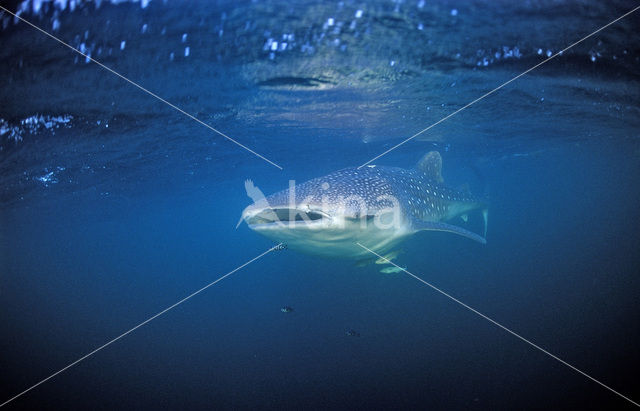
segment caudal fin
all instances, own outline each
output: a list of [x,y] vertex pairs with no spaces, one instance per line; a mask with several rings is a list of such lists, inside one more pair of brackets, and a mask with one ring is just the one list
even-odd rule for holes
[[487,235],[488,221],[488,208],[484,208],[482,211],[483,218],[484,222],[484,232],[483,236],[485,239]]

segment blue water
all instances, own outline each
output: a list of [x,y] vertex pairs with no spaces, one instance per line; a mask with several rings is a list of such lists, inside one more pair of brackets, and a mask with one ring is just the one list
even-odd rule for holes
[[[250,178],[266,195],[287,187],[290,179],[301,181],[365,162],[635,7],[636,2],[536,1],[514,5],[509,2],[388,1],[360,2],[153,2],[66,3],[2,2],[7,8],[95,58],[283,167],[281,171],[3,12],[0,16],[0,393],[3,402],[275,245],[237,222],[249,200],[243,182]],[[380,274],[379,267],[298,254],[288,249],[274,251],[9,403],[7,409],[415,408],[446,409],[634,408],[632,404],[404,273]],[[420,233],[404,245],[399,265],[636,402],[640,400],[639,370],[640,166],[640,14],[633,14],[381,158],[375,163],[410,168],[430,149],[443,153],[445,182],[454,188],[468,182],[473,192],[490,200],[487,246],[446,233]]]

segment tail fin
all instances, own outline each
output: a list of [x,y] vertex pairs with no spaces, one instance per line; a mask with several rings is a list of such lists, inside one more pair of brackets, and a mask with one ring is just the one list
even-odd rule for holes
[[482,209],[482,213],[484,221],[484,232],[483,237],[486,239],[488,224],[488,208],[486,207]]

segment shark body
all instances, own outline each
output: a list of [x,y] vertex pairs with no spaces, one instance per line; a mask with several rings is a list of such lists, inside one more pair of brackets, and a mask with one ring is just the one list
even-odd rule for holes
[[243,211],[242,216],[251,229],[278,242],[286,243],[290,249],[326,256],[359,259],[371,258],[371,254],[356,243],[359,243],[381,255],[393,254],[401,242],[418,232],[424,230],[452,232],[485,244],[485,237],[446,222],[457,217],[466,218],[467,213],[476,210],[481,211],[484,218],[486,236],[487,212],[486,204],[470,194],[454,190],[445,186],[441,175],[442,161],[439,152],[428,152],[414,169],[379,166],[368,166],[361,168],[348,168],[296,185],[255,202]]

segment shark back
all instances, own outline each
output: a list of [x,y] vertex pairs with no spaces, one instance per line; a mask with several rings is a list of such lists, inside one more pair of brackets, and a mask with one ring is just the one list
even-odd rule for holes
[[486,204],[478,198],[467,192],[456,190],[446,186],[443,182],[439,169],[423,169],[420,165],[414,169],[405,169],[394,167],[369,167],[367,173],[372,174],[388,183],[392,196],[396,198],[404,214],[410,222],[414,231],[428,230],[449,231],[469,237],[480,242],[485,242],[483,238],[458,227],[442,224],[435,225],[430,223],[443,222],[456,218],[474,210],[482,210],[484,215],[486,208]]

